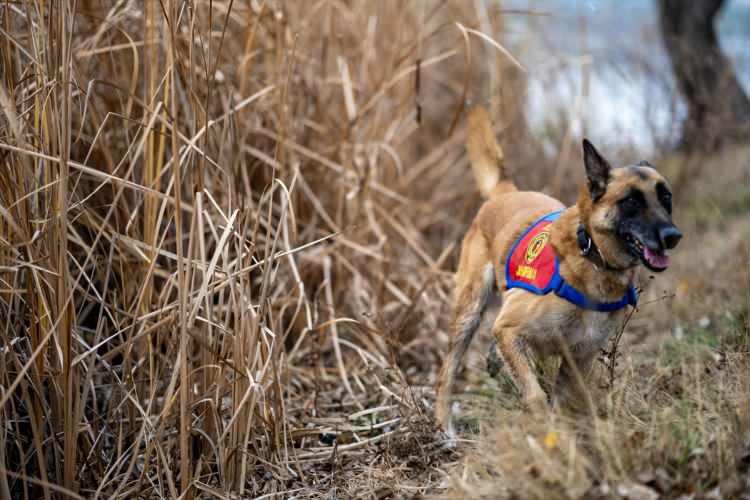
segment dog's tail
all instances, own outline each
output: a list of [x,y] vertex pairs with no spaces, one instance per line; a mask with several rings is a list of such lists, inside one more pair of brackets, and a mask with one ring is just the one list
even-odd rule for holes
[[470,111],[468,118],[468,132],[467,147],[471,165],[479,190],[486,199],[502,193],[517,190],[513,181],[506,176],[503,151],[495,138],[488,113],[482,106],[477,106]]

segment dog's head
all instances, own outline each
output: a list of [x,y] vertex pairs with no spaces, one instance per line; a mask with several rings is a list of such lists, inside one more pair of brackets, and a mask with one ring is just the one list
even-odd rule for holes
[[612,168],[609,163],[594,147],[589,141],[584,139],[583,150],[587,182],[578,203],[582,221],[606,262],[613,267],[623,269],[635,267],[640,261],[649,269],[656,272],[664,271],[669,265],[667,251],[676,247],[683,236],[672,221],[672,196],[668,181],[645,161],[634,165]]

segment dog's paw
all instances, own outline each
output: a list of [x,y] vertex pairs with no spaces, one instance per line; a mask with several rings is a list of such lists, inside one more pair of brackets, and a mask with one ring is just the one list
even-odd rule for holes
[[528,396],[524,399],[523,404],[524,407],[529,414],[539,416],[547,416],[552,411],[552,407],[548,402],[546,395],[541,394],[536,396]]
[[564,390],[556,393],[552,399],[552,407],[554,412],[563,415],[576,418],[589,415],[591,409],[588,405],[584,395],[577,393],[573,393]]
[[454,450],[457,446],[457,434],[452,414],[458,412],[458,403],[454,402],[449,415],[444,423],[444,431],[445,439],[443,443],[443,448]]
[[451,421],[444,432],[445,438],[442,444],[442,447],[449,450],[455,450],[458,444],[457,435]]

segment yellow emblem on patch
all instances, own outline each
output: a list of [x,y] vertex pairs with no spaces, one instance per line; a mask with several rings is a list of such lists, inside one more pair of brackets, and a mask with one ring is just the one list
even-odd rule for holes
[[530,264],[539,256],[549,240],[549,232],[545,231],[542,231],[533,238],[530,242],[527,248],[525,256],[525,261]]
[[521,278],[525,278],[532,281],[536,279],[537,271],[535,268],[529,266],[523,265],[519,265],[516,271],[516,276]]

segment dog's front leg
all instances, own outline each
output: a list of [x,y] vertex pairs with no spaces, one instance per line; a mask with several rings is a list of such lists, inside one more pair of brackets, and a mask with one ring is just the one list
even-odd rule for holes
[[579,411],[587,410],[592,403],[586,384],[598,350],[588,345],[577,345],[570,349],[563,347],[568,351],[563,353],[561,364],[556,381],[553,398],[555,407]]
[[523,336],[523,324],[514,320],[511,311],[503,311],[498,317],[493,326],[493,334],[497,341],[497,346],[502,356],[503,363],[507,368],[516,385],[521,392],[524,405],[534,412],[547,411],[547,397],[540,385],[529,359],[529,347]]

